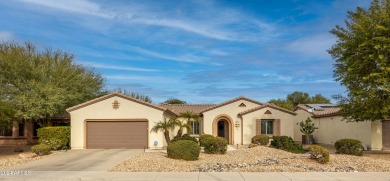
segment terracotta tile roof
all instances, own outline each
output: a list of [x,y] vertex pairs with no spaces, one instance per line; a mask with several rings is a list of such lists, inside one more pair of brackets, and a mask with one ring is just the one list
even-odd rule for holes
[[290,114],[294,115],[298,114],[294,112],[283,108],[277,106],[273,104],[268,103],[248,110],[242,112],[237,115],[243,116],[242,115],[248,114],[255,111],[265,108],[269,107],[274,109]]
[[117,92],[113,92],[113,93],[108,94],[97,98],[80,104],[66,109],[67,112],[71,112],[78,109],[91,105],[96,103],[110,98],[115,96],[135,102],[143,105],[157,109],[157,110],[166,111],[172,114],[176,115],[177,114],[168,109],[163,107],[139,100],[134,98]]
[[187,112],[187,111],[195,113],[200,114],[202,110],[207,109],[211,107],[215,106],[215,104],[161,104],[158,106],[166,108],[179,115],[181,113]]
[[[317,104],[318,107],[319,105],[322,109],[323,110],[318,110],[314,109],[308,105],[306,104],[300,104],[296,106],[294,110],[295,112],[297,109],[301,109],[306,111],[312,114],[313,115],[312,117],[314,118],[325,117],[341,115],[341,108],[336,105],[324,104],[322,104],[326,106],[321,106],[321,104]],[[310,108],[312,111],[311,113],[309,110]]]
[[234,102],[241,100],[245,100],[259,105],[263,105],[264,103],[259,102],[245,97],[244,96],[240,96],[240,97],[235,98],[225,102],[221,103],[205,109],[200,112],[201,113],[205,112],[221,107]]

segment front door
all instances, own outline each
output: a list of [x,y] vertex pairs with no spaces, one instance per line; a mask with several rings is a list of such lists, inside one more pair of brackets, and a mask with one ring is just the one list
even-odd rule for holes
[[222,137],[226,139],[227,140],[229,140],[229,126],[227,120],[223,119],[222,119],[220,120],[219,120],[217,124],[218,130],[217,136],[220,137]]

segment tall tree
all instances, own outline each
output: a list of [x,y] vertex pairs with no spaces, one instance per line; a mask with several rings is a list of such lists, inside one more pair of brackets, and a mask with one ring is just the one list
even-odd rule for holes
[[25,43],[23,46],[15,43],[0,43],[0,94],[4,96],[2,101],[10,103],[14,109],[14,113],[13,117],[24,120],[45,120],[55,115],[65,112],[65,109],[74,105],[96,97],[100,95],[104,82],[102,77],[97,73],[73,62],[73,55],[59,51],[53,51],[49,49],[39,51],[32,43]]
[[320,94],[316,94],[315,96],[311,96],[307,93],[295,91],[295,92],[292,93],[287,95],[286,99],[272,99],[267,103],[271,103],[283,108],[287,109],[292,110],[299,104],[326,104],[331,103],[329,99],[325,97]]
[[145,102],[152,103],[152,99],[147,95],[136,92],[129,91],[124,89],[118,88],[119,89],[115,89],[111,92],[118,92],[134,98]]
[[337,43],[331,47],[328,51],[336,61],[334,65],[334,78],[347,88],[347,97],[338,96],[344,118],[355,121],[364,121],[369,120],[371,121],[390,118],[390,18],[390,0],[374,0],[368,9],[357,7],[355,12],[349,11],[345,26],[343,27],[338,25],[330,32],[338,38]]
[[162,104],[187,104],[187,102],[176,98],[169,98],[169,99],[163,102]]

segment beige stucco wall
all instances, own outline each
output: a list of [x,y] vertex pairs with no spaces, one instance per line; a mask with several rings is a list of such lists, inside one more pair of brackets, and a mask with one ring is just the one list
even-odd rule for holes
[[374,150],[382,150],[382,122],[378,120],[371,123],[371,149]]
[[[230,117],[232,122],[233,136],[233,143],[231,144],[241,144],[241,128],[239,127],[235,127],[235,123],[238,121],[241,125],[241,118],[237,116],[239,114],[238,113],[260,106],[260,105],[244,100],[238,100],[236,101],[226,105],[203,113],[203,119],[204,129],[203,127],[204,134],[212,134],[213,130],[213,120],[222,115],[226,115]],[[244,103],[247,107],[239,107],[240,103]]]
[[369,149],[376,150],[382,150],[382,126],[380,121],[370,122],[371,121],[361,122],[352,122],[342,121],[343,118],[340,116],[334,116],[319,118],[312,118],[309,112],[299,109],[295,111],[297,114],[295,121],[294,130],[294,141],[302,141],[302,133],[300,132],[298,123],[307,119],[309,116],[315,124],[316,127],[320,127],[313,134],[316,142],[324,144],[334,144],[337,140],[345,138],[356,139],[362,141],[364,147]]
[[371,122],[352,122],[342,121],[343,118],[340,116],[330,116],[332,117],[317,118],[315,119],[318,124],[316,124],[319,128],[314,135],[315,139],[320,143],[329,144],[334,144],[337,140],[345,138],[356,139],[361,141],[365,147],[371,147]]
[[[294,115],[284,112],[269,107],[265,107],[267,108],[264,108],[242,116],[243,120],[243,144],[250,144],[251,142],[251,138],[256,135],[256,120],[261,119],[280,119],[280,135],[291,136],[289,137],[294,137],[294,131],[293,127],[295,122],[295,115]],[[264,114],[268,109],[272,114]]]
[[[148,140],[148,144],[150,148],[155,148],[162,147],[166,145],[163,134],[160,132],[157,133],[149,131],[158,122],[164,119],[163,111],[147,106],[125,99],[115,96],[96,103],[70,112],[71,118],[71,145],[72,149],[85,149],[85,121],[88,119],[112,119],[110,120],[119,119],[127,120],[136,119],[147,119],[148,121],[149,136]],[[113,109],[112,104],[116,99],[120,104],[119,109]],[[153,146],[154,141],[158,141],[157,147]]]

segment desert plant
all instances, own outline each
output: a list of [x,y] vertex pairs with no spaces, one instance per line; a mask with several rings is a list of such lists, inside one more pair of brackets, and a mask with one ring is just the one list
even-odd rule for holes
[[268,145],[269,141],[269,137],[268,135],[260,134],[261,135],[257,135],[253,137],[252,136],[251,143],[252,143],[260,145]]
[[69,146],[70,140],[70,126],[59,126],[55,127],[49,127],[39,128],[37,131],[37,135],[39,138],[38,143],[47,145],[51,147],[51,149],[56,150],[66,146]]
[[212,154],[225,154],[227,150],[228,141],[225,138],[221,137],[215,137],[212,139],[210,139],[205,142],[204,143],[204,149],[205,153]]
[[294,153],[305,153],[305,152],[301,146],[295,143],[291,137],[285,136],[273,136],[273,140],[271,141],[271,145],[276,148],[279,149],[280,149]]
[[40,156],[47,155],[49,154],[52,148],[48,145],[43,144],[39,144],[31,147],[32,152]]
[[[180,140],[187,140],[192,141],[198,144],[198,140],[196,138],[192,137],[188,134],[184,134],[184,136],[183,134]],[[171,143],[176,142],[174,141],[179,141],[178,136],[177,134],[171,141]]]
[[164,135],[164,137],[168,145],[170,144],[170,140],[169,131],[173,129],[175,126],[176,119],[165,119],[162,121],[157,122],[155,126],[151,129],[151,132],[156,132],[162,131]]
[[207,134],[202,134],[201,136],[200,134],[199,140],[200,146],[204,146],[206,142],[207,142],[211,139],[214,139],[214,136]]
[[302,120],[299,124],[300,128],[300,130],[304,135],[305,133],[306,139],[306,144],[312,144],[310,139],[310,135],[317,129],[319,128],[314,126],[314,123],[312,123],[312,120],[308,117],[305,122],[303,121]]
[[187,129],[187,132],[191,132],[192,128],[191,125],[188,124],[183,122],[184,121],[176,120],[174,121],[175,127],[177,126],[179,128],[177,132],[177,135],[175,136],[177,140],[181,140],[182,138],[183,129]]
[[341,139],[337,141],[336,140],[335,145],[336,153],[341,154],[347,154],[351,155],[362,156],[364,148],[361,141],[353,139]]
[[177,140],[179,141],[172,142],[167,148],[167,153],[169,158],[179,159],[190,160],[197,160],[199,156],[200,152],[200,146],[196,143],[192,141],[188,140]]
[[315,145],[311,145],[310,148],[310,158],[313,159],[317,160],[319,163],[323,164],[328,163],[330,159],[329,152],[327,149],[321,146]]

